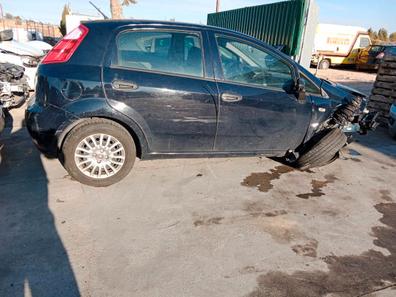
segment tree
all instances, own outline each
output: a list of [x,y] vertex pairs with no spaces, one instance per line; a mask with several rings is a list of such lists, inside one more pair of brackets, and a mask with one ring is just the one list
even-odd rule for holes
[[122,6],[127,6],[131,4],[136,4],[137,2],[137,0],[122,0],[122,3],[120,3],[120,0],[110,0],[110,6],[111,14],[113,19],[122,19],[123,17],[123,11]]
[[16,26],[17,25],[22,25],[22,18],[20,16],[16,16],[15,19]]
[[6,19],[13,19],[13,15],[9,13],[6,13],[5,16]]
[[390,34],[389,37],[389,41],[394,42],[396,42],[396,32],[394,32]]
[[370,37],[371,40],[373,41],[378,40],[378,33],[371,28],[369,28],[367,32]]
[[388,41],[388,32],[385,28],[381,28],[380,30],[379,28],[378,34],[378,38],[382,41]]
[[71,13],[71,9],[70,9],[69,5],[65,5],[62,12],[62,15],[59,28],[60,31],[63,36],[66,35],[67,32],[66,27],[66,16],[70,14]]

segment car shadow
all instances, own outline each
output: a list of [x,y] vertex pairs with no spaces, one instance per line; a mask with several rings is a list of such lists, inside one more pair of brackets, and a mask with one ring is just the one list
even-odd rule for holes
[[39,152],[33,145],[26,129],[22,127],[14,132],[10,132],[14,121],[8,112],[6,118],[6,128],[0,136],[0,297],[16,297],[25,296],[30,291],[32,297],[73,296],[80,296],[78,285],[65,248],[54,224],[54,217],[48,205],[48,181]]
[[392,158],[392,159],[396,159],[396,141],[391,137],[386,128],[382,127],[378,127],[375,131],[371,131],[366,135],[359,135],[355,137],[355,141],[361,145],[371,149],[372,150],[382,153],[382,154]]

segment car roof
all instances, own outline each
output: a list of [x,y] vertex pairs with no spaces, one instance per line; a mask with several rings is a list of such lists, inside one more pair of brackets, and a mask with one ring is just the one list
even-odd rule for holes
[[[183,22],[164,21],[156,20],[150,20],[130,19],[114,20],[108,19],[110,20],[92,20],[83,22],[83,23],[92,24],[103,24],[116,26],[129,25],[144,25],[146,24],[155,25],[179,26],[197,28],[207,29],[212,27],[206,25]],[[216,28],[217,30],[216,26],[211,28]]]
[[97,20],[83,21],[82,24],[91,24],[98,25],[103,24],[112,27],[116,27],[128,25],[152,25],[182,27],[187,27],[193,29],[208,30],[212,30],[228,32],[244,36],[252,37],[247,35],[240,32],[224,28],[200,24],[191,23],[183,22],[165,21],[157,20],[149,20],[131,19],[127,19],[115,20],[109,19],[107,20]]

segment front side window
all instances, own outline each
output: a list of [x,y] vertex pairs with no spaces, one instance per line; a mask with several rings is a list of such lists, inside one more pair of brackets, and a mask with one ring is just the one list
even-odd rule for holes
[[127,31],[120,34],[117,39],[117,56],[112,63],[112,65],[151,71],[158,71],[184,75],[203,77],[203,65],[201,41],[199,35],[188,33],[179,32],[149,31]]
[[307,78],[307,76],[302,73],[300,73],[300,79],[302,79],[305,84],[305,89],[307,93],[317,95],[321,95],[321,93],[320,88],[319,88],[312,82]]
[[269,52],[263,50],[249,44],[245,43],[226,37],[218,36],[217,41],[224,77],[228,81],[251,84],[267,87],[281,88],[285,90],[289,89],[293,82],[292,73],[291,69],[283,60]]

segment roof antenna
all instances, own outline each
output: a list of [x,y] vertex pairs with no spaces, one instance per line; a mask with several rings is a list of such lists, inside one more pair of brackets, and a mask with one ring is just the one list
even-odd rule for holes
[[105,20],[107,20],[110,18],[106,16],[95,4],[91,1],[88,2],[103,16]]

